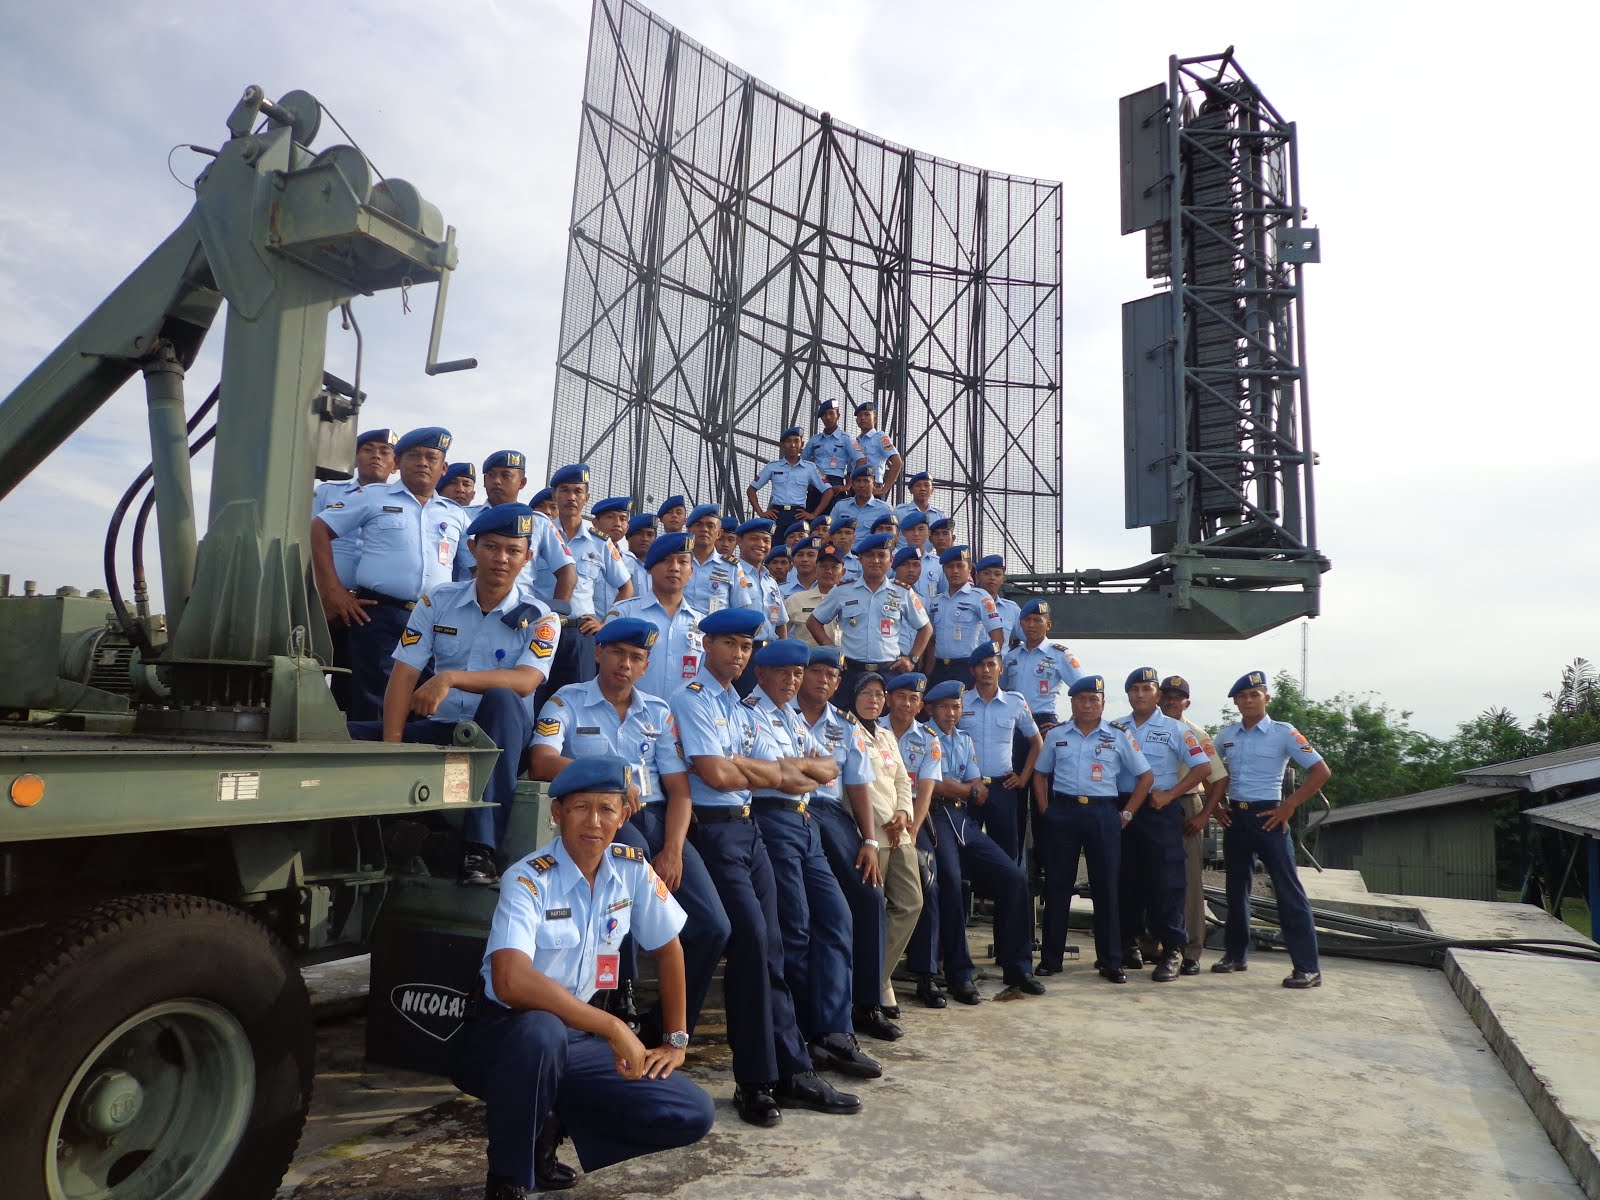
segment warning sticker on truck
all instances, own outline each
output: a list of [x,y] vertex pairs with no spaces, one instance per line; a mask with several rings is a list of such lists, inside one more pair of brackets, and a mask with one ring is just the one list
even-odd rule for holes
[[228,771],[219,773],[217,799],[221,802],[248,801],[260,799],[260,773],[252,771]]

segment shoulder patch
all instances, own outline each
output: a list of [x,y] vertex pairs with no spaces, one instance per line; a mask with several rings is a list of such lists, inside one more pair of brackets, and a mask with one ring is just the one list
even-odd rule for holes
[[741,702],[744,706],[754,709],[758,706],[758,702],[753,695],[742,699]]
[[611,857],[621,858],[633,861],[644,861],[644,854],[636,847],[624,844],[615,843],[610,846]]
[[421,603],[426,607],[432,607],[432,602],[428,594],[424,592],[420,597]]
[[336,501],[327,505],[326,508],[335,510],[347,507],[343,501]]
[[540,718],[536,724],[536,733],[541,736],[557,736],[561,731],[561,723],[557,720]]
[[535,869],[538,873],[544,873],[555,867],[556,863],[554,856],[548,854],[539,856],[528,861]]
[[698,692],[702,691],[704,685],[698,682],[691,682],[686,685],[686,690],[692,692]]
[[565,707],[565,701],[558,694],[550,696],[548,702],[556,705],[559,707]]
[[421,640],[422,635],[418,632],[408,627],[402,633],[400,639],[400,644],[404,647],[409,647],[418,644]]
[[519,875],[514,877],[517,883],[521,885],[530,893],[533,898],[537,899],[539,895],[539,891],[535,883],[525,876]]

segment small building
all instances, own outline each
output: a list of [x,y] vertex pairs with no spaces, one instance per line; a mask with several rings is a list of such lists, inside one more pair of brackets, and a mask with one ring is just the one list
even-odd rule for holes
[[1422,793],[1335,808],[1312,827],[1316,834],[1314,855],[1323,867],[1359,871],[1369,891],[1394,895],[1416,895],[1496,901],[1495,819],[1502,800],[1518,793],[1518,787],[1462,783]]

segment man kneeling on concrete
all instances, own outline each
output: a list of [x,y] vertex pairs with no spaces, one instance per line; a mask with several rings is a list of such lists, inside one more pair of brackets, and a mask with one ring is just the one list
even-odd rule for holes
[[[553,1190],[572,1186],[572,1174],[553,1159],[561,1128],[571,1137],[585,1171],[701,1139],[713,1123],[713,1104],[706,1092],[675,1070],[683,1064],[686,1042],[683,955],[677,936],[686,915],[637,849],[612,841],[628,814],[629,765],[623,758],[607,755],[581,759],[564,768],[550,784],[552,817],[561,835],[504,874],[481,969],[481,980],[467,1019],[455,1039],[452,1075],[457,1086],[487,1103],[488,1171],[485,1200],[522,1200],[528,1189]],[[646,1049],[622,1020],[586,1002],[596,991],[617,986],[620,941],[631,932],[639,949],[657,958],[664,1026],[670,1031],[659,1047]]]

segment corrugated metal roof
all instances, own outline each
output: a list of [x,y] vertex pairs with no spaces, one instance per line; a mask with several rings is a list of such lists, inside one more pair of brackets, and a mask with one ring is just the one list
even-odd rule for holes
[[1593,795],[1559,802],[1528,810],[1524,813],[1529,819],[1538,823],[1583,836],[1600,838],[1600,795]]
[[1514,787],[1456,784],[1427,792],[1335,808],[1317,824],[1323,826],[1367,819],[1399,813],[1447,806],[1490,799],[1511,794],[1520,789]]
[[1536,793],[1555,787],[1600,780],[1600,742],[1498,764],[1494,764],[1459,772],[1463,780],[1476,785],[1509,787]]

